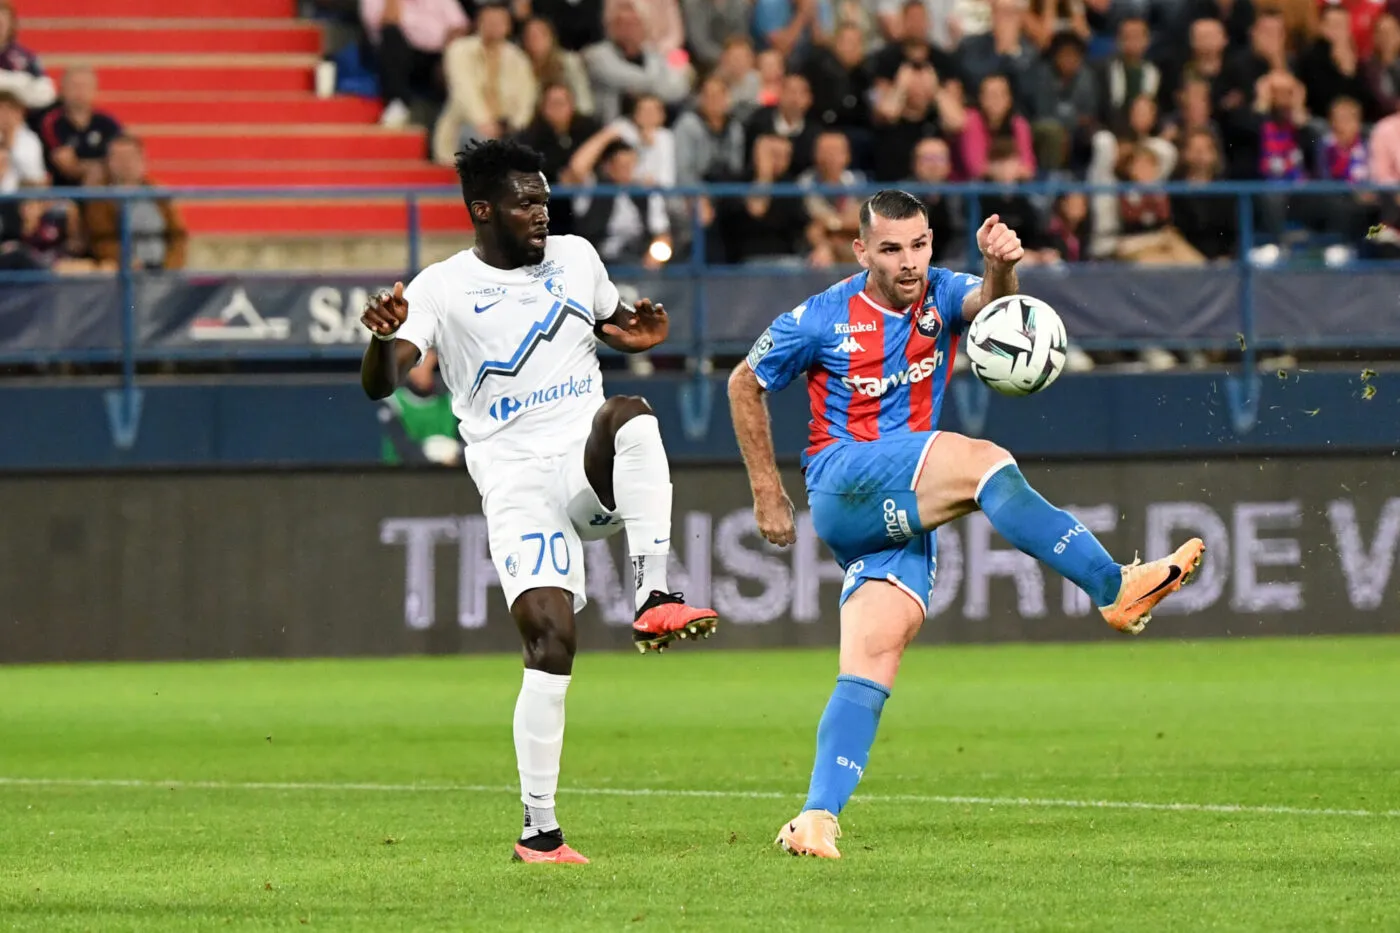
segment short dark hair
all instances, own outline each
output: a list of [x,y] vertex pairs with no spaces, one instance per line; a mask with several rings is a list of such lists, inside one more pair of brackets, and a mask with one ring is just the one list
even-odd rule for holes
[[928,215],[926,207],[920,199],[905,191],[897,189],[883,189],[872,196],[862,204],[859,214],[860,229],[862,238],[866,236],[873,219],[877,215],[886,219],[899,220],[921,215],[927,220]]
[[470,143],[455,155],[455,166],[460,181],[463,198],[469,209],[473,201],[484,201],[495,204],[507,192],[509,176],[513,173],[535,174],[544,172],[544,157],[537,151],[514,140],[481,140]]
[[1018,143],[1013,139],[998,137],[992,141],[988,148],[988,155],[987,159],[988,163],[1011,159],[1020,159],[1020,151]]

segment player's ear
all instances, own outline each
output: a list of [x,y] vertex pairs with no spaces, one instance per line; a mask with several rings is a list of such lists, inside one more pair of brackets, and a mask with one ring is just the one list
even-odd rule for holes
[[485,223],[490,221],[493,213],[492,207],[489,202],[483,201],[473,201],[468,204],[469,214],[474,224],[478,224]]
[[852,242],[852,250],[857,261],[861,267],[868,269],[869,265],[865,247],[861,240],[857,237]]

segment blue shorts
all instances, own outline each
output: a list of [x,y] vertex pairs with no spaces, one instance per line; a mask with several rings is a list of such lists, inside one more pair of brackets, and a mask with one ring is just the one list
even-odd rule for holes
[[806,473],[808,499],[817,536],[829,547],[845,573],[840,600],[842,605],[864,580],[879,580],[893,583],[928,611],[937,567],[935,532],[920,525],[915,485],[937,431],[902,434],[869,442],[841,442],[824,449],[809,461]]

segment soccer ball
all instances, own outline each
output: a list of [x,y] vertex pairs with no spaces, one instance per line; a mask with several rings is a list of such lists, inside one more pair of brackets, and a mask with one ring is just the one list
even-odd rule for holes
[[986,385],[1004,395],[1020,397],[1041,391],[1055,381],[1065,366],[1067,350],[1067,335],[1060,316],[1046,302],[1024,295],[1011,295],[992,301],[981,310],[968,329],[967,352],[972,371]]

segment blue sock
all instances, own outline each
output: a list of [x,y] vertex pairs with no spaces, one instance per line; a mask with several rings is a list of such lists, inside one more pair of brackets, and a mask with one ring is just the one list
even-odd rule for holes
[[853,793],[863,774],[876,733],[883,705],[890,694],[889,689],[873,681],[850,675],[840,675],[819,724],[816,756],[804,810],[820,809],[839,814]]
[[1109,606],[1116,600],[1121,584],[1121,570],[1098,540],[1071,514],[1052,505],[1030,487],[1016,464],[1011,463],[996,472],[984,482],[978,502],[991,525],[1012,545],[1044,562],[1085,591],[1099,607]]

